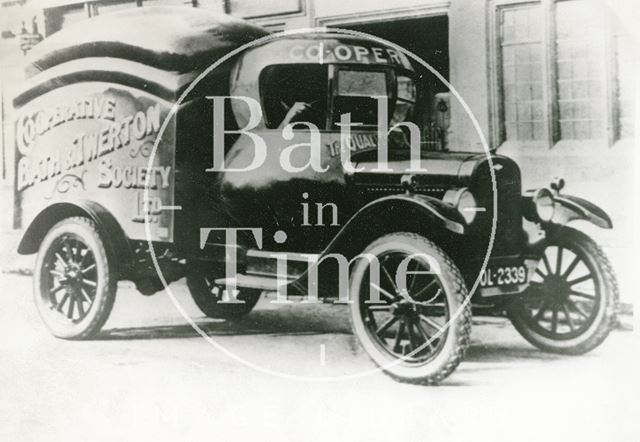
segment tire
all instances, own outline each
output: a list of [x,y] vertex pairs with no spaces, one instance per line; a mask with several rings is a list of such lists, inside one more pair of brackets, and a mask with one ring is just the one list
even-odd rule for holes
[[530,286],[521,298],[513,303],[508,310],[508,314],[515,328],[529,343],[544,351],[561,354],[576,355],[587,353],[601,344],[609,334],[615,323],[618,300],[618,288],[615,276],[611,265],[601,248],[585,234],[568,227],[563,227],[548,234],[548,244],[543,253]]
[[113,269],[113,260],[108,254],[101,236],[92,220],[82,217],[75,217],[61,220],[51,228],[41,244],[36,261],[34,276],[34,296],[37,309],[44,323],[54,336],[65,339],[87,339],[98,333],[108,318],[114,304],[117,287],[117,277]]
[[244,303],[227,303],[221,302],[226,296],[226,291],[223,286],[215,284],[215,272],[211,270],[206,270],[200,267],[198,267],[187,275],[187,285],[193,300],[202,313],[211,318],[222,319],[238,319],[244,316],[250,312],[259,300],[262,291],[257,289],[250,289],[244,288],[240,289],[236,299]]
[[[434,243],[419,235],[408,233],[393,233],[380,238],[369,245],[362,255],[375,256],[380,265],[379,286],[370,285],[372,266],[367,258],[356,259],[352,270],[350,286],[352,328],[365,352],[385,373],[402,382],[425,384],[437,384],[451,374],[460,363],[469,344],[471,327],[471,313],[466,286],[459,270],[449,257]],[[425,274],[408,274],[404,289],[392,275],[397,273],[400,263],[412,254],[423,254],[429,257],[417,256],[408,261],[407,270],[412,271],[421,271]],[[369,303],[370,286],[379,293],[379,303]]]

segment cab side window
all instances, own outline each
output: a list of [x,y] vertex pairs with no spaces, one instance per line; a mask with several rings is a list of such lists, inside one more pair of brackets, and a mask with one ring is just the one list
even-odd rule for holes
[[328,69],[326,65],[274,65],[264,69],[260,76],[260,88],[265,118],[266,127],[272,129],[283,127],[287,124],[297,122],[309,122],[321,129],[325,129],[327,117],[328,83]]

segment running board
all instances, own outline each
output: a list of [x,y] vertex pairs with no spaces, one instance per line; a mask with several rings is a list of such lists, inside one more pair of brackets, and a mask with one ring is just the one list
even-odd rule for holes
[[253,276],[261,276],[276,279],[278,271],[278,256],[284,262],[286,254],[286,267],[284,270],[290,279],[296,279],[306,272],[310,265],[314,265],[319,259],[321,255],[315,254],[307,254],[287,252],[287,253],[280,252],[266,251],[252,249],[247,251],[246,256],[246,274]]
[[288,278],[282,281],[280,281],[276,278],[266,276],[262,276],[238,274],[235,278],[222,278],[214,280],[216,284],[226,286],[224,285],[232,284],[239,288],[246,288],[259,289],[269,291],[277,291],[279,287],[288,284],[295,280]]

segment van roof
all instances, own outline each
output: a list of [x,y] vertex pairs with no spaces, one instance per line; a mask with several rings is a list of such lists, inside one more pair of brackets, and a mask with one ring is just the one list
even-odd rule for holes
[[68,61],[90,57],[111,57],[131,60],[168,71],[187,72],[209,64],[213,57],[219,57],[248,42],[267,35],[267,31],[246,21],[223,14],[219,14],[205,9],[179,7],[147,7],[133,8],[79,22],[47,38],[33,48],[29,55],[29,65],[26,72],[29,77],[49,68]]

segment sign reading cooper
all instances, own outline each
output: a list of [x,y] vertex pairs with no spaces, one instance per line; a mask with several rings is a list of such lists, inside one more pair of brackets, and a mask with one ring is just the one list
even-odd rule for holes
[[289,55],[292,60],[308,62],[354,62],[368,64],[392,64],[403,65],[403,59],[398,51],[392,48],[372,47],[368,47],[357,45],[341,44],[331,45],[321,41],[311,44],[298,44],[290,48]]

